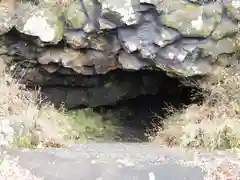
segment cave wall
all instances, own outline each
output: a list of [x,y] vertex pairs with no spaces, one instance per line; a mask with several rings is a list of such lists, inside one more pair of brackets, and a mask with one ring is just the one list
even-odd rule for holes
[[[116,0],[87,0],[71,1],[66,5],[56,4],[56,0],[44,0],[37,3],[26,2],[16,3],[16,7],[12,8],[5,2],[0,4],[0,55],[4,57],[15,77],[29,86],[41,85],[43,93],[55,100],[59,104],[62,100],[70,107],[81,105],[93,106],[106,105],[123,99],[135,97],[142,94],[155,94],[162,88],[167,86],[171,80],[164,75],[179,77],[189,77],[208,74],[216,63],[225,65],[238,63],[240,6],[236,0],[181,0]],[[137,72],[142,70],[166,72],[165,73],[153,74],[144,72],[139,74],[129,73],[123,73],[123,71]]]

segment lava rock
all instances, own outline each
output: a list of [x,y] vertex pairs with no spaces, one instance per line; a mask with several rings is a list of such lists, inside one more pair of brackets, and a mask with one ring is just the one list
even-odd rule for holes
[[[163,72],[171,77],[186,78],[211,73],[215,63],[236,65],[238,62],[240,39],[238,24],[240,19],[239,12],[240,5],[232,0],[226,1],[204,0],[186,0],[182,1],[170,0],[121,0],[117,1],[107,0],[90,0],[72,1],[62,4],[56,4],[56,1],[44,1],[33,3],[26,1],[20,2],[15,5],[0,3],[0,11],[2,15],[0,19],[0,54],[10,58],[14,76],[30,86],[41,86],[45,94],[59,103],[63,101],[70,108],[82,105],[92,106],[107,105],[125,99],[136,97],[142,94],[155,94],[158,88],[163,88],[157,85],[170,80],[159,79],[158,75],[149,75],[153,72]],[[147,76],[140,73],[144,70],[148,70]],[[147,82],[142,79],[146,76],[150,77]]]

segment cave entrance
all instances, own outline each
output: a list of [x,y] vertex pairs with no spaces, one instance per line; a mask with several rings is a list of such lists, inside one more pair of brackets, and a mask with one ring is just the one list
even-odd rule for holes
[[[99,106],[90,109],[95,113],[96,113],[104,119],[107,120],[117,119],[118,124],[117,125],[120,130],[119,135],[113,138],[114,141],[129,142],[149,142],[149,133],[152,135],[156,134],[157,130],[157,127],[161,127],[163,124],[164,118],[169,113],[168,109],[172,107],[176,109],[180,109],[190,104],[195,103],[200,101],[202,97],[196,98],[196,93],[201,90],[197,87],[186,83],[192,82],[192,79],[190,79],[186,80],[168,77],[164,80],[170,80],[163,82],[165,86],[172,85],[167,88],[159,88],[158,94],[152,95],[141,95],[135,98],[120,101],[117,103],[111,105]],[[156,76],[158,73],[159,72],[154,72]],[[161,71],[159,74],[163,75]],[[170,81],[175,83],[169,83]],[[193,79],[196,80],[195,77]],[[71,111],[75,111],[75,109]]]

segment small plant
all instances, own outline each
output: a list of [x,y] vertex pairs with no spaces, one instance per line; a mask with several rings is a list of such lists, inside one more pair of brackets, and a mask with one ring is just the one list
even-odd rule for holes
[[33,148],[33,146],[31,142],[30,137],[24,136],[15,136],[13,140],[12,146],[16,148]]

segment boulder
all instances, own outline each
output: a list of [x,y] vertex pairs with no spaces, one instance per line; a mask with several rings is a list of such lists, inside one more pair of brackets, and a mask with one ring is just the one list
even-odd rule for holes
[[[160,81],[171,81],[171,77],[180,78],[188,78],[211,73],[214,64],[232,65],[237,63],[240,42],[239,23],[240,4],[233,0],[224,1],[216,0],[185,0],[181,1],[171,0],[164,0],[160,1],[154,0],[121,0],[117,1],[107,0],[71,0],[60,3],[56,0],[30,1],[26,0],[18,3],[14,7],[4,3],[0,3],[0,12],[4,15],[0,17],[0,55],[11,58],[12,69],[16,78],[21,78],[21,83],[26,83],[30,86],[40,86],[47,96],[53,98],[57,102],[65,102],[69,108],[81,105],[94,106],[111,104],[123,99],[132,98],[144,94],[153,94],[164,87]],[[157,72],[161,74],[152,73]]]

